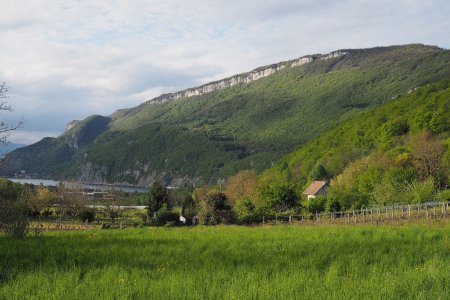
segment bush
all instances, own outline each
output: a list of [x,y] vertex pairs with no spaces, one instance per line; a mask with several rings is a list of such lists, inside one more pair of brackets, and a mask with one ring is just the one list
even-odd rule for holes
[[437,199],[440,201],[450,201],[450,189],[448,189],[440,191],[437,195]]
[[95,210],[91,209],[85,209],[87,210],[82,210],[79,214],[79,219],[82,221],[86,221],[87,219],[89,223],[92,223],[94,221],[96,214]]
[[45,208],[45,209],[41,211],[41,215],[45,218],[47,219],[55,214],[55,210],[52,208]]
[[305,201],[304,206],[305,210],[311,214],[320,213],[324,211],[326,206],[327,198],[322,196],[317,196],[313,198],[311,198]]
[[252,216],[256,213],[256,209],[255,205],[249,197],[243,197],[245,198],[238,199],[235,204],[234,206],[234,210],[239,221],[243,221],[248,219],[252,219]]
[[179,214],[175,212],[167,211],[161,211],[157,213],[157,224],[160,225],[164,225],[168,223],[172,223],[178,224],[179,220]]
[[179,213],[168,210],[168,208],[166,204],[164,204],[162,208],[156,213],[156,220],[154,220],[156,226],[157,225],[167,225],[165,224],[177,225],[180,223],[179,218],[180,217]]
[[325,205],[325,210],[328,212],[337,212],[341,211],[341,203],[336,198],[332,197],[327,197]]

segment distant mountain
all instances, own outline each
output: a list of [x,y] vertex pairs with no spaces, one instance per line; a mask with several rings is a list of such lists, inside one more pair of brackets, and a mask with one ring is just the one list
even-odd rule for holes
[[175,93],[163,95],[130,109],[120,110],[109,116],[91,116],[82,121],[72,122],[64,134],[57,138],[45,138],[37,143],[14,151],[8,155],[8,163],[0,167],[0,174],[9,176],[21,170],[34,177],[61,179],[66,178],[78,178],[88,182],[131,183],[146,184],[155,178],[164,179],[167,184],[176,185],[197,182],[215,182],[220,178],[226,178],[241,169],[251,168],[260,171],[271,166],[285,155],[316,136],[320,133],[373,108],[407,93],[421,86],[450,77],[450,51],[433,46],[413,45],[341,50],[325,55],[318,54],[259,68],[250,72]]

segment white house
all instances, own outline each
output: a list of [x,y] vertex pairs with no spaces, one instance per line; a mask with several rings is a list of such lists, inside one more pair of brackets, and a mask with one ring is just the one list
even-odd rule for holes
[[329,185],[328,181],[315,181],[311,183],[311,185],[302,193],[306,194],[308,199],[314,198],[319,195],[326,196],[326,189],[327,189]]

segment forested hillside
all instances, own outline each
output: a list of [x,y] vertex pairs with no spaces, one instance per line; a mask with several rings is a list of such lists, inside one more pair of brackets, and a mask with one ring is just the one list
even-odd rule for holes
[[[76,178],[91,182],[100,181],[146,184],[155,178],[163,179],[167,184],[176,185],[195,182],[216,183],[218,179],[228,177],[243,169],[253,169],[259,172],[274,164],[282,157],[323,132],[421,86],[450,77],[450,51],[423,45],[400,46],[355,50],[342,50],[345,54],[325,59],[316,59],[302,65],[286,67],[266,77],[247,83],[242,83],[197,96],[179,98],[162,103],[147,102],[135,108],[119,111],[109,117],[93,116],[79,123],[58,138],[47,138],[31,146],[19,149],[8,155],[7,162],[0,169],[1,174],[11,176],[21,171],[33,177]],[[321,162],[332,176],[338,174],[349,161],[365,153],[344,152],[347,157]],[[317,163],[320,157],[294,166],[294,155],[290,160],[293,175],[297,177],[295,167],[303,174]],[[330,145],[323,145],[324,149],[312,149],[314,155],[318,155]],[[387,127],[382,120],[370,126]],[[363,130],[361,143],[367,143]]]
[[[274,166],[260,175],[259,182],[260,190],[265,186],[285,186],[287,183],[296,190],[297,195],[301,196],[304,189],[314,180],[331,180],[331,185],[327,197],[305,202],[313,210],[338,210],[396,203],[417,203],[438,200],[450,200],[450,80],[446,80],[427,85],[411,93],[370,111],[364,113],[320,135],[284,158]],[[253,195],[258,199],[258,193],[255,188]]]

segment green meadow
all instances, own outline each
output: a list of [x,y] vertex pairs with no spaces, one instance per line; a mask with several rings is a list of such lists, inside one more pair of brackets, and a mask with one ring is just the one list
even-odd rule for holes
[[450,299],[450,224],[421,224],[397,226],[272,226],[247,227],[227,226],[180,228],[132,228],[120,230],[96,230],[57,232],[45,232],[38,236],[16,239],[0,236],[0,299]]

